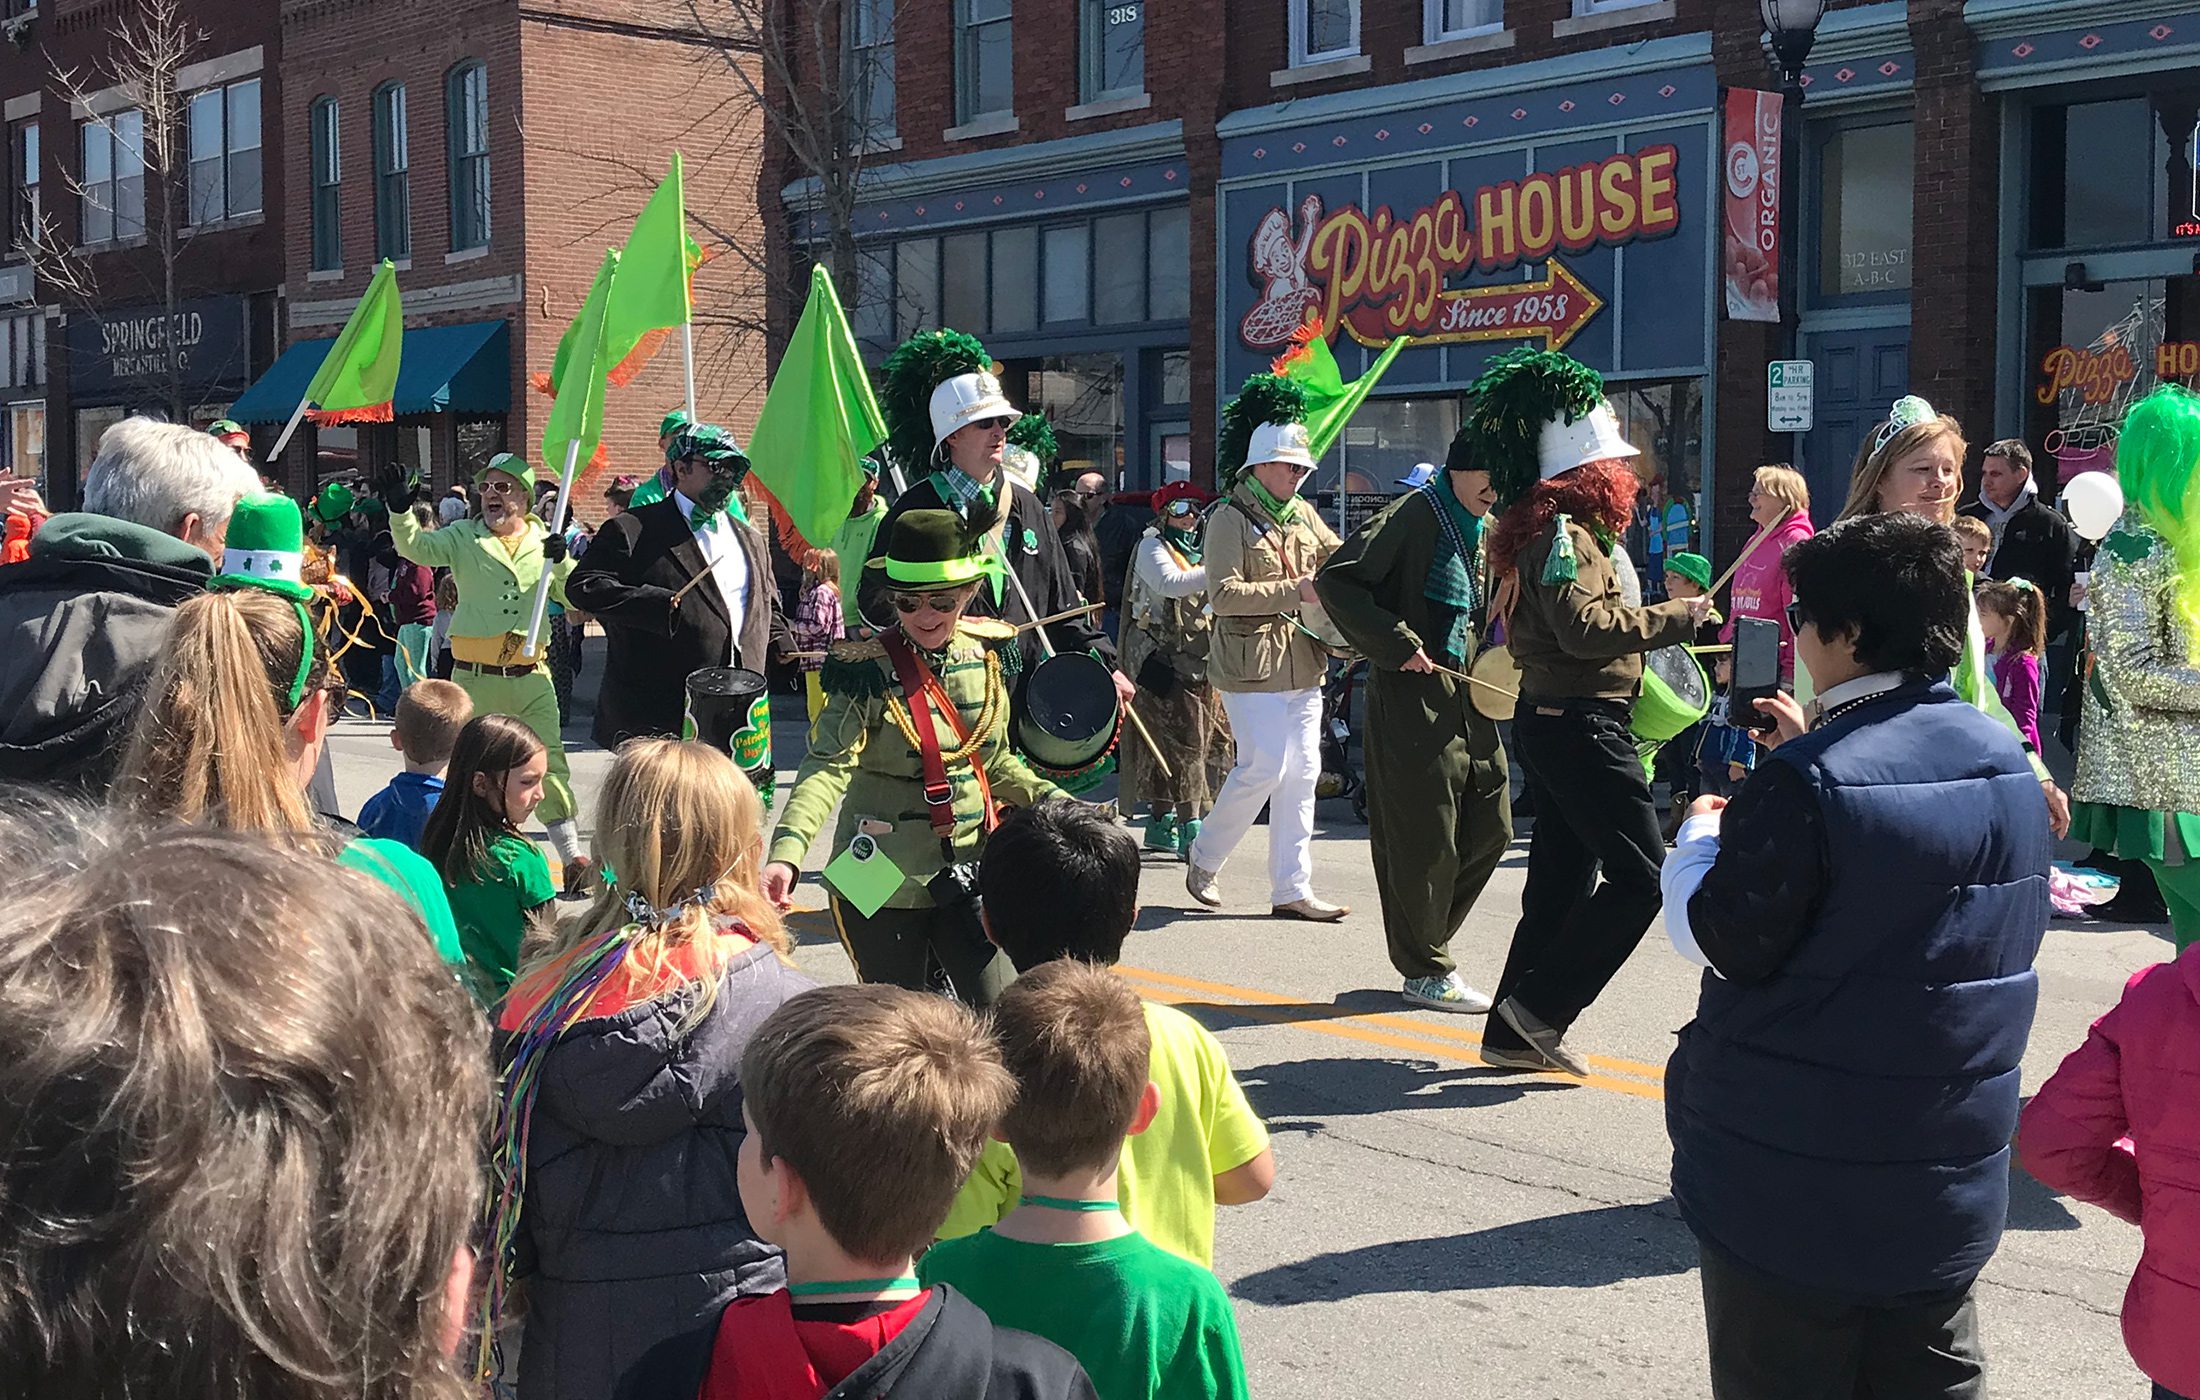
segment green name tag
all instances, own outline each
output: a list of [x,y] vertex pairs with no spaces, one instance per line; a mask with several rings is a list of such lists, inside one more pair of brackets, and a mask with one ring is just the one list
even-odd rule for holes
[[906,878],[904,873],[868,835],[857,835],[848,848],[838,855],[823,869],[822,876],[830,887],[865,917],[872,917],[900,889]]

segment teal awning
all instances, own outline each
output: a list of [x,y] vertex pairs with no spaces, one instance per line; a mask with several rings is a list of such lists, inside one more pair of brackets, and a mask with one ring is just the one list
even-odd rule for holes
[[[509,323],[501,320],[405,330],[392,409],[397,416],[452,411],[468,414],[498,414],[510,410]],[[334,341],[328,338],[292,344],[231,406],[228,416],[241,423],[287,423]]]

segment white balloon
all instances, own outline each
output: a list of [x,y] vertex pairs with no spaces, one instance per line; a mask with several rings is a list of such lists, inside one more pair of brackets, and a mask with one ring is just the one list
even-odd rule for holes
[[2125,503],[2120,484],[2113,474],[2102,471],[2089,471],[2076,476],[2064,489],[2063,502],[2067,516],[2077,533],[2088,541],[2097,542],[2106,537],[2122,513]]

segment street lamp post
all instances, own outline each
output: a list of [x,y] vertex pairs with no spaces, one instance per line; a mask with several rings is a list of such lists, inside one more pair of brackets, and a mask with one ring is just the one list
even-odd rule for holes
[[[1802,182],[1802,106],[1804,99],[1803,74],[1827,0],[1758,0],[1768,56],[1779,73],[1782,85],[1780,178],[1782,186],[1779,192],[1782,231],[1779,273],[1783,358],[1798,358],[1801,267],[1800,191]],[[1793,456],[1800,465],[1799,451]]]

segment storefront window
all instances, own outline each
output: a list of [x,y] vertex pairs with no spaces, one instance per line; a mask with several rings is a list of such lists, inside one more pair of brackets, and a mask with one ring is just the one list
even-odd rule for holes
[[1121,354],[1105,353],[1047,357],[1028,364],[1028,409],[1046,414],[1052,423],[1060,449],[1061,469],[1065,472],[1100,470],[1112,484],[1122,478],[1124,415],[1124,366]]
[[2025,396],[2028,442],[2051,463],[2041,467],[2043,491],[2081,471],[2112,465],[2116,428],[2129,406],[2164,380],[2200,386],[2200,274],[2175,277],[2096,283],[2082,288],[2040,287],[2029,292],[2030,378]]
[[895,248],[896,335],[904,339],[920,330],[940,324],[939,273],[939,243],[935,238],[902,241]]
[[1160,357],[1158,396],[1161,403],[1171,405],[1189,403],[1191,398],[1191,357],[1189,351],[1166,351]]
[[1821,148],[1818,290],[1821,297],[1842,297],[1909,290],[1911,283],[1914,129],[1909,121],[1886,125],[1842,128],[1829,133]]
[[1145,249],[1146,217],[1142,212],[1105,216],[1095,221],[1094,234],[1096,245],[1104,251],[1094,269],[1094,321],[1104,325],[1145,320]]
[[950,235],[942,240],[942,317],[944,324],[980,335],[987,329],[986,312],[987,275],[986,236],[983,232]]
[[97,452],[100,437],[109,428],[120,422],[127,415],[127,410],[119,405],[79,409],[76,414],[77,467],[79,493]]
[[360,453],[360,430],[355,426],[346,425],[320,428],[315,431],[316,459],[315,491],[323,483],[332,479],[351,475],[364,465]]
[[1190,279],[1189,216],[1187,207],[1179,206],[1154,212],[1149,219],[1149,318],[1155,320],[1175,320],[1189,318]]
[[1622,432],[1641,453],[1632,463],[1645,482],[1662,481],[1670,498],[1687,502],[1700,517],[1702,502],[1698,500],[1702,459],[1702,389],[1697,379],[1648,383],[1608,385],[1608,394],[1621,423]]
[[45,408],[42,400],[9,405],[7,409],[8,430],[4,444],[7,459],[0,464],[10,474],[35,478],[42,494],[50,494],[51,489],[46,472],[45,427]]
[[990,330],[1002,333],[1028,332],[1036,327],[1038,308],[1036,304],[1038,241],[1037,229],[1027,226],[997,231],[992,235],[992,314]]
[[1356,412],[1329,453],[1325,455],[1306,489],[1308,494],[1326,494],[1331,503],[1324,515],[1335,526],[1338,507],[1334,497],[1341,479],[1347,496],[1344,506],[1346,527],[1355,528],[1379,508],[1380,500],[1399,492],[1396,482],[1421,462],[1442,463],[1462,420],[1462,400],[1457,394],[1415,398],[1370,399]]
[[1085,223],[1046,229],[1044,237],[1044,298],[1043,319],[1049,323],[1082,322],[1089,318],[1089,228]]
[[506,449],[506,421],[499,418],[460,419],[455,428],[457,459],[453,476],[463,480],[497,453]]
[[2033,115],[2032,144],[2030,246],[2037,249],[2119,246],[2200,237],[2200,192],[2194,188],[2195,141],[2200,138],[2200,88],[2184,77],[2179,85],[2132,97],[2038,108]]

